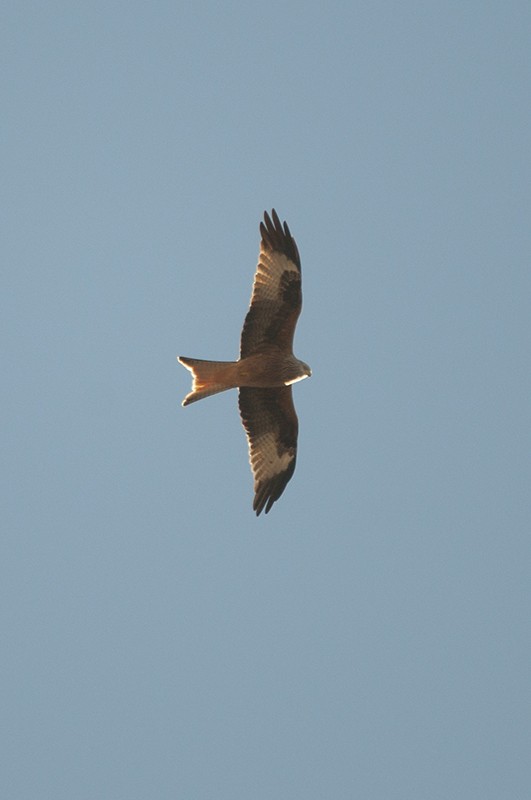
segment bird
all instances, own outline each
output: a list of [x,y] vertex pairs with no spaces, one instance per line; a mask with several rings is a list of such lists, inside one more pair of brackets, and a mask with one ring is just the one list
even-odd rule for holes
[[179,356],[178,361],[191,372],[193,379],[192,391],[184,398],[182,405],[186,406],[208,396],[237,387],[240,416],[247,437],[250,464],[254,480],[253,509],[258,517],[264,509],[266,515],[281,496],[294,473],[297,456],[298,422],[292,395],[292,384],[313,375],[310,366],[293,355],[293,343],[296,324],[302,308],[301,263],[297,245],[286,222],[282,224],[274,208],[270,216],[266,211],[260,226],[261,241],[258,262],[255,272],[250,304],[241,332],[239,360],[235,361],[210,361]]

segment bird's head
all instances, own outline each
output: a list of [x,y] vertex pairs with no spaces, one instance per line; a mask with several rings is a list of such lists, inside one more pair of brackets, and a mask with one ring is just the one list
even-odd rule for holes
[[296,359],[296,375],[285,382],[285,385],[291,385],[308,377],[312,376],[312,371],[310,367],[306,363]]

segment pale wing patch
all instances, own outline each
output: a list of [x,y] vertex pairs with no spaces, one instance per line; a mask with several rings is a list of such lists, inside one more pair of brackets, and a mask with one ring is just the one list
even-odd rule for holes
[[265,249],[262,243],[260,250],[260,254],[254,281],[251,302],[263,300],[268,301],[279,301],[281,293],[281,283],[284,273],[292,273],[298,277],[299,271],[290,259],[283,254],[269,249]]
[[249,458],[256,484],[262,481],[267,480],[287,470],[293,460],[294,455],[288,451],[278,455],[278,437],[275,433],[271,432],[256,438],[254,442],[249,441]]

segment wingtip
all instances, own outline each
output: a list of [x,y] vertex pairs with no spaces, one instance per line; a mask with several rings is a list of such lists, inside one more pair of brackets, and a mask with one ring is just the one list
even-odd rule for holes
[[267,228],[272,228],[272,229],[280,227],[282,229],[279,217],[274,207],[269,214],[268,210],[264,210],[263,214],[263,218]]
[[292,235],[287,222],[281,223],[280,219],[275,209],[273,208],[270,216],[268,212],[264,211],[263,221],[260,222],[260,232],[262,241],[267,246],[284,254],[295,264],[299,271],[301,270],[300,255],[295,240]]

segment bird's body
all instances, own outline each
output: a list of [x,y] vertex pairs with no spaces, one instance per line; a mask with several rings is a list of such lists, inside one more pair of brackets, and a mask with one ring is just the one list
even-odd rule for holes
[[233,362],[211,361],[179,357],[179,361],[192,372],[194,380],[192,392],[187,395],[183,402],[183,407],[210,395],[233,388],[247,387],[252,388],[271,388],[289,385],[308,376],[309,367],[291,354],[285,354],[273,348],[269,351],[264,351]]
[[311,375],[309,366],[296,358],[292,351],[294,331],[302,304],[300,260],[297,247],[286,223],[282,226],[274,209],[271,219],[266,212],[260,227],[262,236],[259,260],[255,276],[250,307],[245,320],[241,336],[240,359],[232,362],[210,361],[179,357],[179,361],[193,374],[193,390],[184,398],[183,405],[187,405],[205,397],[233,388],[239,388],[239,403],[242,420],[248,439],[251,465],[255,481],[255,498],[253,507],[258,516],[264,508],[266,513],[280,496],[294,472],[296,458],[298,423],[292,399],[291,384]]

